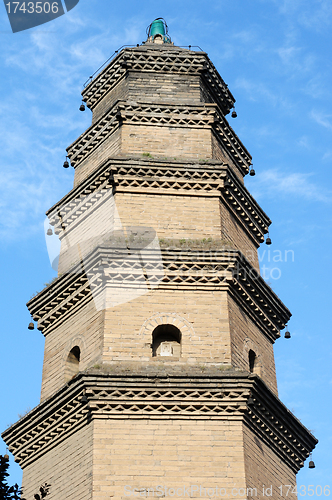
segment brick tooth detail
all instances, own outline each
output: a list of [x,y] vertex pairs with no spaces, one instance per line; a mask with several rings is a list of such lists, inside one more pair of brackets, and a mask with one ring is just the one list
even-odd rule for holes
[[[293,471],[297,472],[317,441],[286,409],[258,378],[251,379],[239,373],[200,375],[192,368],[188,382],[169,370],[169,375],[160,377],[156,386],[152,373],[148,376],[138,373],[134,375],[107,376],[94,373],[80,375],[46,402],[42,403],[19,422],[5,432],[4,437],[20,466],[27,466],[47,453],[64,439],[95,420],[127,418],[134,421],[138,418],[148,418],[163,419],[168,416],[172,420],[181,419],[183,422],[206,418],[221,422],[226,418],[235,421],[241,421],[265,443],[272,448],[279,457],[286,462]],[[79,399],[84,390],[88,396],[89,402],[88,408],[81,404]],[[250,393],[254,397],[255,406],[249,409],[246,404]]]
[[[235,100],[228,88],[211,61],[207,58],[206,54],[192,51],[176,50],[168,54],[164,52],[155,51],[151,54],[143,49],[140,48],[136,49],[125,49],[86,87],[82,93],[83,98],[89,108],[93,110],[96,106],[105,96],[109,92],[121,81],[128,72],[172,74],[173,75],[202,75],[202,79],[207,86],[213,93],[215,98],[220,104],[225,114],[233,107]],[[126,68],[121,67],[121,63],[125,58],[129,63]]]

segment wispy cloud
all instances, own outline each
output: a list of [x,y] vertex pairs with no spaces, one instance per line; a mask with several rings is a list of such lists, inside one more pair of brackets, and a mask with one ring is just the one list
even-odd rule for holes
[[332,17],[332,6],[330,0],[273,0],[281,14],[287,16],[287,23],[289,24],[293,23],[309,29],[321,32],[321,31],[330,26],[330,22]]
[[257,183],[255,180],[255,186],[252,190],[254,196],[258,198],[265,196],[274,197],[287,196],[291,195],[300,198],[317,202],[332,203],[332,191],[328,191],[324,187],[316,185],[310,180],[313,174],[309,173],[293,173],[289,174],[284,171],[276,169],[262,171],[257,178]]
[[304,135],[305,136],[300,137],[297,142],[297,145],[304,149],[311,150],[312,148],[311,141],[309,137]]
[[295,75],[297,78],[300,74],[307,73],[312,70],[315,64],[315,56],[306,50],[305,52],[301,47],[292,44],[286,43],[285,45],[277,49],[277,53],[280,59],[282,64],[285,68],[289,76]]
[[274,2],[278,7],[279,11],[283,14],[288,14],[288,15],[293,13],[296,12],[300,5],[302,0],[273,0]]
[[[65,155],[65,148],[91,124],[91,113],[87,110],[85,114],[78,111],[83,82],[121,45],[137,43],[142,35],[141,20],[132,18],[128,29],[120,25],[118,29],[112,28],[106,20],[97,23],[97,18],[87,20],[80,17],[78,9],[75,15],[66,15],[48,30],[38,29],[23,34],[25,43],[19,37],[11,39],[11,44],[0,56],[0,61],[7,69],[8,74],[14,75],[18,82],[9,86],[7,80],[0,81],[0,89],[7,98],[0,103],[0,140],[2,181],[0,185],[0,234],[6,241],[28,235],[41,228],[45,210],[72,188],[72,171],[62,171],[62,165]],[[73,107],[73,98],[77,98],[77,105]]]
[[332,114],[327,114],[323,112],[315,110],[311,110],[310,117],[317,123],[327,129],[332,130]]
[[[63,171],[62,166],[64,159],[66,146],[91,124],[91,116],[89,111],[81,114],[78,110],[82,83],[90,73],[94,69],[108,57],[107,37],[103,39],[101,34],[85,37],[71,38],[73,30],[79,29],[85,23],[69,20],[70,28],[64,32],[34,31],[26,35],[27,42],[23,45],[14,39],[8,50],[0,56],[10,75],[15,75],[18,84],[9,85],[5,79],[0,84],[2,92],[7,98],[0,103],[0,148],[2,153],[0,161],[1,178],[0,189],[0,234],[4,242],[28,236],[42,229],[42,224],[45,210],[72,188],[72,172]],[[77,94],[77,106],[73,106],[73,97]]]
[[304,26],[319,32],[327,28],[330,29],[331,22],[332,16],[332,5],[330,0],[317,0],[314,2],[310,1],[311,2],[307,2],[307,7],[302,9],[299,18],[299,22]]
[[315,99],[319,99],[323,98],[325,99],[330,96],[330,91],[326,79],[321,72],[316,73],[310,80],[305,82],[305,83],[301,90],[306,94],[311,97]]
[[243,78],[237,78],[235,82],[235,88],[243,90],[247,93],[248,98],[253,101],[261,102],[263,99],[268,101],[275,106],[279,101],[279,96],[275,93],[263,83],[255,81],[250,80],[242,77]]

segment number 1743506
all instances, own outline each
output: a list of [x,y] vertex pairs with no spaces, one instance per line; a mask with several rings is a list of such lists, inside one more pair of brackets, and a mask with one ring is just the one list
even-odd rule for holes
[[55,14],[59,12],[59,2],[42,2],[8,2],[6,5],[8,14],[19,14],[23,13],[34,14],[42,14],[42,13],[46,14],[51,13]]
[[321,485],[313,486],[315,485],[302,485],[298,486],[288,485],[282,485],[278,487],[281,497],[288,497],[292,498],[292,495],[306,496],[330,496],[330,486],[328,485],[323,486]]

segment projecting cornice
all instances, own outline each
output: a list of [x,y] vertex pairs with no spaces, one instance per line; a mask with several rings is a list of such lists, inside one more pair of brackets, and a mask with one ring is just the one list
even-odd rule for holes
[[199,105],[159,103],[152,103],[121,101],[117,101],[98,121],[89,128],[73,143],[66,149],[72,166],[76,168],[85,160],[122,125],[139,125],[196,128],[206,128],[216,135],[220,142],[243,175],[248,173],[252,158],[249,153],[221,113],[216,104],[206,103]]
[[228,167],[222,190],[222,201],[235,216],[252,240],[258,245],[264,241],[264,236],[268,231],[268,229],[272,222],[248,191],[233,172],[231,168]]
[[183,105],[164,103],[137,103],[118,100],[113,107],[94,124],[83,133],[74,143],[69,146],[67,150],[72,166],[76,168],[78,165],[90,155],[92,151],[108,138],[120,124],[126,123],[126,124],[162,126],[190,127],[194,128],[201,127],[208,127],[212,124],[215,111],[215,104],[189,105]]
[[[198,367],[182,367],[180,371],[174,367],[160,368],[140,363],[127,365],[122,364],[103,365],[101,369],[79,374],[60,390],[17,422],[1,435],[22,468],[32,463],[75,432],[95,419],[134,419],[141,418],[194,420],[201,419],[212,419],[217,421],[234,420],[241,420],[270,447],[296,473],[317,443],[315,438],[293,415],[267,387],[259,377],[232,370],[220,372],[218,368],[209,368],[207,372],[202,373]],[[85,392],[89,404],[83,404],[81,398]],[[254,403],[248,406],[249,395],[253,395]],[[112,373],[108,373],[108,366]]]
[[194,74],[200,74],[203,81],[222,110],[223,114],[227,114],[234,105],[235,100],[224,81],[205,52],[200,52],[187,50],[172,46],[162,47],[147,47],[141,46],[136,48],[127,48],[121,51],[110,63],[106,68],[102,70],[82,92],[83,99],[91,110],[125,77],[128,72],[161,73],[169,73],[189,75]]
[[318,442],[318,441],[311,433],[280,401],[270,390],[262,380],[256,375],[250,374],[249,379],[253,380],[253,385],[251,390],[251,394],[253,401],[245,415],[244,419],[247,426],[252,430],[283,460],[290,466],[295,473],[304,465],[303,463]]
[[62,235],[64,230],[70,231],[92,211],[100,205],[107,190],[112,190],[113,194],[124,192],[167,195],[214,197],[221,197],[228,209],[240,223],[248,235],[258,247],[264,240],[264,236],[267,232],[271,221],[230,168],[226,163],[213,160],[204,163],[171,161],[166,160],[127,158],[112,158],[103,163],[85,180],[49,210],[47,214],[50,220],[50,224],[54,226],[56,234]]
[[213,127],[212,127],[214,135],[216,136],[218,140],[224,147],[234,162],[239,168],[242,174],[245,175],[249,173],[249,168],[252,161],[252,157],[227,121],[217,108],[215,113]]
[[75,167],[86,158],[117,129],[120,127],[119,116],[117,116],[117,107],[114,106],[102,117],[93,125],[88,128],[78,139],[67,148],[68,155],[71,161],[71,165]]
[[38,321],[38,328],[46,335],[78,310],[88,301],[93,300],[110,290],[132,290],[146,288],[147,292],[156,287],[167,290],[182,290],[218,291],[226,291],[235,299],[272,343],[279,337],[279,330],[284,328],[291,315],[286,307],[239,251],[230,249],[217,250],[205,249],[196,250],[163,248],[159,250],[142,249],[134,240],[126,243],[127,248],[98,247],[85,257],[83,262],[75,266],[28,302],[27,306],[35,321]]

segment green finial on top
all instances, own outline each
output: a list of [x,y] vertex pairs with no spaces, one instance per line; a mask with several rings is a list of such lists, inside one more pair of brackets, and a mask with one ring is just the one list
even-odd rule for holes
[[162,18],[157,18],[149,25],[146,31],[148,37],[147,42],[158,43],[160,44],[165,43],[172,43],[170,38],[168,34],[168,27],[166,21]]

